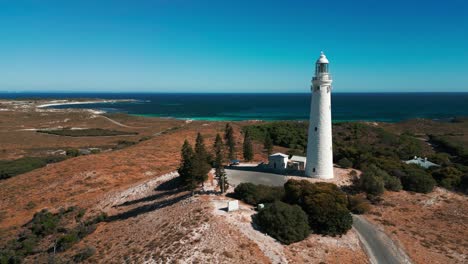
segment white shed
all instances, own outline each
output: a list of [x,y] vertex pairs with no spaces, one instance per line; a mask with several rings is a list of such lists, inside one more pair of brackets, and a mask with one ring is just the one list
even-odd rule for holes
[[301,170],[305,170],[307,157],[301,156],[293,155],[289,161],[291,165],[294,169]]
[[271,155],[270,155],[268,159],[269,159],[269,167],[275,169],[286,169],[287,167],[288,159],[288,155],[281,153],[276,153]]

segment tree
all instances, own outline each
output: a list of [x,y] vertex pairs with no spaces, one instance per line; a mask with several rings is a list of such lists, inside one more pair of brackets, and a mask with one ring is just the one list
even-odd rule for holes
[[234,135],[234,131],[230,123],[227,123],[225,129],[224,137],[226,144],[228,148],[228,158],[231,159],[231,160],[236,158],[235,142]]
[[268,133],[267,132],[264,140],[264,148],[267,152],[267,155],[271,155],[273,151],[273,142],[271,138],[271,135]]
[[251,138],[247,129],[244,134],[243,150],[243,154],[244,158],[246,161],[250,161],[252,160],[254,155],[253,151],[253,147]]
[[306,213],[297,205],[290,205],[276,200],[274,203],[269,204],[257,214],[253,216],[254,223],[260,227],[265,232],[279,241],[285,244],[288,244],[300,241],[306,238],[310,232],[310,228],[308,224],[308,219]]
[[336,185],[329,183],[321,182],[315,183],[311,183],[305,180],[300,181],[290,180],[284,185],[285,191],[285,201],[291,204],[297,204],[305,211],[308,216],[309,225],[316,233],[330,235],[334,236],[344,234],[351,228],[352,222],[352,217],[347,207],[347,199],[346,194],[341,191]]
[[215,175],[217,179],[218,183],[219,188],[220,186],[221,193],[224,193],[228,187],[228,183],[226,175],[223,164],[223,159],[224,155],[223,150],[223,143],[220,135],[218,134],[217,134],[213,148],[215,152],[215,159],[214,163],[215,171]]
[[210,164],[209,163],[209,156],[205,146],[203,137],[199,132],[197,135],[195,146],[195,151],[193,161],[193,175],[196,183],[199,184],[205,182],[207,179],[208,175],[207,175],[211,168]]
[[194,153],[192,147],[186,139],[182,147],[181,154],[182,158],[181,163],[178,169],[178,172],[182,180],[183,185],[193,192],[197,185],[194,176],[193,172],[194,166]]

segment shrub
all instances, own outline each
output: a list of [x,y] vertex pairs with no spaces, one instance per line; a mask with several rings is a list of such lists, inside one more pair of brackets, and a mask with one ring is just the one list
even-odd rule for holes
[[338,161],[338,165],[343,168],[349,168],[353,166],[353,164],[350,160],[346,158],[343,158]]
[[360,186],[362,190],[371,195],[378,196],[383,194],[385,189],[384,188],[384,183],[383,178],[378,176],[373,173],[368,171],[364,171],[361,176],[360,179]]
[[310,234],[310,230],[306,213],[297,205],[290,205],[276,200],[274,203],[268,205],[257,214],[253,216],[253,221],[265,232],[279,241],[285,244],[288,244],[303,240]]
[[397,192],[401,190],[402,189],[402,185],[400,179],[396,177],[390,175],[386,173],[385,173],[383,177],[384,185],[385,189],[392,191],[396,191]]
[[423,170],[414,168],[404,170],[406,175],[401,178],[402,185],[404,190],[417,192],[422,193],[428,193],[432,191],[436,183],[432,176],[428,174]]
[[459,186],[461,182],[461,177],[463,173],[457,169],[453,167],[446,167],[437,170],[432,173],[433,178],[437,181],[438,185],[447,189],[452,189]]
[[361,195],[349,195],[348,198],[348,208],[352,213],[357,214],[363,214],[369,211],[371,207],[370,208],[370,203]]
[[247,203],[252,205],[256,205],[260,203],[270,203],[276,200],[281,200],[284,196],[284,187],[275,187],[263,185],[257,185],[250,183],[241,183],[235,188],[234,192],[234,196],[239,199]]
[[80,239],[77,233],[73,232],[72,233],[66,234],[61,237],[57,240],[57,251],[62,252],[70,248],[73,244],[77,243]]
[[70,148],[72,149],[67,149],[66,152],[66,156],[72,157],[76,157],[80,155],[79,151],[78,149]]
[[305,180],[299,181],[289,180],[285,185],[285,201],[290,203],[299,205],[307,214],[310,227],[317,233],[329,235],[340,235],[345,233],[351,228],[352,222],[352,218],[347,206],[347,197],[335,184],[321,182],[317,183],[311,183]]
[[54,233],[61,218],[57,215],[55,215],[46,210],[42,210],[34,215],[32,221],[31,231],[36,235],[39,236],[43,236]]
[[89,258],[94,255],[96,251],[95,248],[87,246],[88,247],[86,247],[78,252],[77,254],[73,256],[73,261],[76,262],[81,262]]

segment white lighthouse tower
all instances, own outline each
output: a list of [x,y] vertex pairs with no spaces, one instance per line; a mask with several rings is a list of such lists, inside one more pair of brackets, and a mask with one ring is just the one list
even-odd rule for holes
[[311,92],[312,90],[309,124],[307,152],[307,159],[305,172],[306,176],[324,179],[330,179],[334,177],[333,172],[332,128],[331,117],[331,87],[332,80],[329,71],[329,62],[323,51],[316,63],[315,77],[312,78]]

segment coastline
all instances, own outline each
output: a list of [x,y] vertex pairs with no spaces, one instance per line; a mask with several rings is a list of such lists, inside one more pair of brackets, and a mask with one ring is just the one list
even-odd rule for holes
[[106,99],[96,99],[98,100],[90,101],[79,101],[59,100],[55,100],[48,102],[50,103],[42,104],[35,107],[39,108],[43,108],[55,106],[72,105],[90,104],[103,103],[109,103],[130,102],[135,102],[138,100],[132,99],[110,99],[112,100]]

